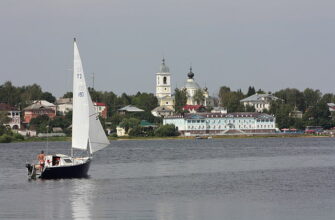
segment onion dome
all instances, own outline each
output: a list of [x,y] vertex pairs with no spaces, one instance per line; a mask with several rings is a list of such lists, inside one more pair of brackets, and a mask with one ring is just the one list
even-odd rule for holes
[[187,75],[189,79],[193,79],[194,75],[194,73],[192,71],[192,67],[190,67],[190,71]]
[[184,88],[192,90],[196,90],[202,88],[194,81],[193,76],[194,78],[194,73],[192,71],[192,67],[190,67],[190,72],[187,74],[188,78],[185,84]]

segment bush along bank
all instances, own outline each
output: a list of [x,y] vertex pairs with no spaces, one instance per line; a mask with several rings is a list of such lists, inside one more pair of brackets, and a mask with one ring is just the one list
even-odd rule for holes
[[25,138],[21,135],[17,133],[14,133],[9,129],[3,126],[0,126],[0,143],[8,143],[18,141],[23,141],[24,139]]

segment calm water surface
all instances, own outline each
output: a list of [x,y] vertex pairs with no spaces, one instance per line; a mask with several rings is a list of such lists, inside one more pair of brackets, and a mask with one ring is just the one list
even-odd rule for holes
[[[95,154],[94,160],[89,171],[90,178],[84,179],[27,181],[25,162],[34,159],[40,150],[45,149],[46,143],[22,143],[0,144],[0,219],[141,219],[145,220],[156,219],[162,220],[239,219],[257,220],[264,219],[324,220],[335,219],[335,138],[268,138],[264,139],[220,139],[198,140],[120,141],[113,141],[109,147]],[[57,152],[69,154],[70,142],[49,142],[49,153]]]

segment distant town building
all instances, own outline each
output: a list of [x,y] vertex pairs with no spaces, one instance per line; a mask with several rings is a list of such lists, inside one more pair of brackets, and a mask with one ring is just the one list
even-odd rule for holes
[[127,132],[126,132],[125,128],[118,126],[116,128],[118,138],[119,137],[128,136]]
[[272,133],[276,131],[275,121],[275,117],[264,113],[248,112],[243,112],[239,113],[230,113],[226,114],[216,113],[202,113],[179,115],[171,116],[163,118],[163,125],[170,124],[175,125],[178,130],[181,134],[186,136],[195,135],[219,135],[230,134],[245,133],[249,134],[254,133]]
[[97,113],[99,113],[100,116],[105,119],[107,118],[107,105],[105,103],[97,102],[93,102],[94,105]]
[[11,128],[12,129],[20,129],[21,127],[20,111],[16,108],[8,104],[2,103],[0,103],[0,112],[4,112],[6,113],[8,118],[10,119],[8,123],[4,124],[4,126],[7,126]]
[[219,113],[223,114],[227,113],[227,108],[223,107],[214,107],[211,111],[211,113]]
[[301,119],[303,116],[303,112],[298,110],[296,107],[295,107],[293,111],[289,113],[289,116],[292,118],[297,118]]
[[37,134],[36,130],[29,130],[25,129],[27,130],[18,130],[18,133],[24,136],[30,137],[34,137],[38,135]]
[[60,98],[56,100],[56,106],[57,112],[58,112],[62,115],[64,115],[69,112],[72,111],[73,107],[73,102],[72,98]]
[[330,112],[335,112],[335,104],[333,103],[327,103],[328,107]]
[[161,66],[160,64],[160,69],[158,73],[156,73],[156,98],[157,96],[159,106],[166,107],[170,109],[174,109],[174,96],[172,95],[171,86],[171,75],[170,71],[168,67],[165,63],[165,58],[164,60],[163,58]]
[[118,111],[119,113],[125,115],[123,114],[130,113],[137,113],[144,112],[144,110],[138,108],[135,106],[130,105],[126,106],[122,108],[118,109]]
[[152,115],[154,115],[156,117],[163,117],[170,116],[174,114],[174,109],[169,106],[159,106],[157,107],[151,111]]
[[253,95],[239,101],[246,107],[248,106],[252,106],[255,108],[256,112],[262,112],[265,110],[270,110],[270,105],[272,101],[280,100],[282,100],[278,98],[271,94],[259,94],[257,93]]
[[56,116],[56,106],[53,104],[47,101],[43,100],[37,100],[39,101],[34,101],[32,105],[29,106],[24,109],[24,123],[30,123],[31,119],[35,118],[42,115],[46,115],[50,118],[55,118]]
[[[73,102],[72,98],[60,98],[56,101],[57,111],[58,113],[62,115],[64,115],[70,111],[74,110],[73,109]],[[93,104],[97,113],[103,118],[107,119],[107,106],[105,103],[97,102],[93,102]]]

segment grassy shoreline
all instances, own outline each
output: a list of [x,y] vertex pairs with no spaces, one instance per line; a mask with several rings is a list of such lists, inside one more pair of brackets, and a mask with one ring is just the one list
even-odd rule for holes
[[[211,137],[213,139],[234,139],[255,138],[295,138],[302,137],[306,138],[321,137],[331,137],[328,135],[323,135],[301,134],[249,134],[246,134],[242,135],[225,135],[209,136],[205,136],[205,138]],[[194,137],[186,137],[182,136],[170,137],[157,137],[154,136],[150,137],[111,137],[108,139],[112,141],[133,140],[191,140],[196,138]],[[28,137],[30,138],[26,138],[23,140],[18,140],[11,142],[13,143],[24,142],[47,142],[45,141],[55,142],[60,141],[58,142],[65,141],[69,142],[71,141],[71,137],[49,137],[48,139],[45,137]]]

